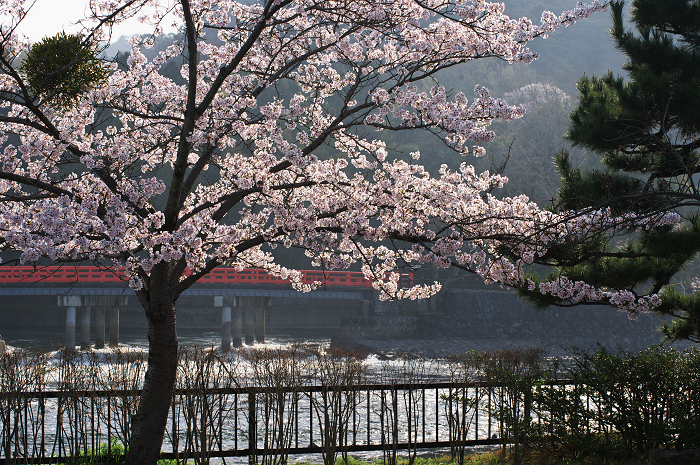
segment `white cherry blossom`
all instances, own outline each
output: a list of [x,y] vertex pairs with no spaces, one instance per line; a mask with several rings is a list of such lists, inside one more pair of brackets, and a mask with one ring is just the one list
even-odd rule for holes
[[[0,138],[0,247],[17,252],[22,263],[47,258],[59,262],[97,261],[106,266],[124,267],[152,325],[157,326],[180,294],[215,266],[261,267],[306,291],[299,272],[277,264],[275,252],[281,248],[303,248],[316,266],[334,269],[360,268],[385,298],[426,298],[441,289],[439,283],[401,289],[398,274],[414,265],[459,266],[478,274],[487,282],[535,287],[523,271],[549,248],[609,228],[651,228],[679,221],[675,216],[613,217],[608,210],[559,215],[541,209],[525,197],[499,198],[491,191],[508,181],[502,175],[476,172],[467,161],[431,174],[419,162],[431,153],[395,154],[381,138],[382,131],[431,131],[464,156],[483,156],[493,138],[490,123],[520,118],[525,110],[493,95],[482,85],[452,93],[431,80],[438,70],[489,57],[526,64],[537,58],[526,42],[606,8],[599,0],[559,14],[544,12],[539,25],[526,18],[510,19],[501,3],[461,0],[280,0],[252,4],[232,1],[186,0],[166,4],[151,0],[90,0],[94,40],[105,38],[115,23],[137,15],[141,5],[161,6],[143,21],[156,24],[172,9],[186,34],[149,62],[141,48],[146,37],[135,37],[127,63],[109,65],[108,81],[77,97],[72,108],[55,108],[40,95],[30,95],[17,68],[20,53],[30,45],[12,31],[26,2],[0,0],[2,55],[0,63]],[[571,300],[604,300],[630,313],[655,307],[658,297],[639,298],[624,290],[595,289],[583,283],[561,279],[537,284],[540,292]],[[177,82],[159,73],[175,57],[185,62]],[[206,42],[202,34],[216,30],[219,42]]]

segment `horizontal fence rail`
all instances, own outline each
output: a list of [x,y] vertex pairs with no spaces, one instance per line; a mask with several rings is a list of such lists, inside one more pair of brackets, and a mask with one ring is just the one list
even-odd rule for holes
[[[303,386],[271,388],[253,387],[198,389],[177,389],[174,394],[162,457],[182,460],[195,459],[197,463],[207,463],[210,458],[247,457],[253,462],[266,463],[265,457],[275,455],[332,454],[367,451],[414,451],[420,449],[495,444],[502,443],[503,421],[495,414],[501,386],[482,382],[463,383],[436,382],[415,384],[366,384],[347,387],[327,386]],[[129,419],[135,410],[140,390],[60,390],[0,394],[0,463],[66,463],[83,456],[95,456],[101,448],[112,456],[117,443],[128,443]],[[551,383],[567,390],[567,382]]]

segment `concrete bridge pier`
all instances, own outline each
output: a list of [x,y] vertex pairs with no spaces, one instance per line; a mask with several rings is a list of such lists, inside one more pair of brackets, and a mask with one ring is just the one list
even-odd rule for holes
[[104,348],[105,344],[105,307],[99,307],[95,309],[95,348],[100,349]]
[[109,337],[109,345],[114,348],[118,347],[119,343],[119,307],[112,307],[110,311]]
[[66,331],[65,346],[68,348],[74,348],[76,344],[76,315],[77,307],[82,307],[82,300],[80,296],[66,295],[58,296],[58,306],[66,307],[66,321],[65,319]]
[[256,338],[257,342],[261,343],[265,342],[265,306],[257,306],[255,309]]
[[244,327],[245,343],[250,346],[257,340],[258,343],[265,343],[265,309],[271,306],[271,298],[264,296],[243,296],[238,298],[238,310],[239,314],[236,314],[236,319],[242,318]]
[[222,337],[221,350],[225,352],[230,351],[231,345],[231,307],[222,307]]
[[[222,336],[221,350],[225,352],[229,351],[231,347],[232,337],[232,307],[236,305],[236,296],[227,297],[229,296],[214,296],[214,307],[220,307],[222,310]],[[233,333],[234,344],[236,347],[240,346],[240,325],[238,325],[237,332],[237,336],[235,330]],[[238,344],[235,343],[237,337]]]
[[242,345],[243,316],[241,307],[235,306],[237,307],[233,307],[232,324],[232,335],[233,343],[234,347],[241,347]]
[[66,347],[71,348],[75,348],[76,338],[76,306],[70,306],[66,308],[66,334],[65,343]]
[[117,347],[119,343],[119,311],[120,307],[128,305],[128,296],[120,295],[91,295],[83,297],[83,304],[85,308],[81,322],[81,346],[89,346],[90,312],[93,307],[95,310],[95,348],[104,348],[105,344],[106,320],[106,309],[110,307],[110,320],[109,328],[110,338],[109,343],[111,347]]
[[90,345],[91,307],[87,306],[82,308],[80,322],[80,345],[81,349],[88,349]]
[[244,314],[244,318],[245,344],[250,345],[254,344],[254,324],[255,322],[254,317],[255,315],[253,307],[248,307],[243,309]]

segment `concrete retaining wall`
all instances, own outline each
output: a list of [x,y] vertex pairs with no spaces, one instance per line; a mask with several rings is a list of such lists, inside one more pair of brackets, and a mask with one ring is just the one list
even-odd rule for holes
[[[391,302],[382,306],[382,311],[370,318],[350,320],[342,336],[348,345],[356,345],[372,352],[386,353],[399,352],[421,352],[431,357],[469,350],[495,350],[507,347],[541,346],[549,349],[553,355],[566,353],[573,347],[589,350],[600,344],[611,349],[640,350],[661,342],[663,336],[657,331],[666,319],[654,314],[641,314],[635,319],[630,319],[628,315],[606,306],[584,306],[569,308],[552,307],[542,310],[535,309],[511,291],[492,286],[470,286],[465,289],[448,291],[443,297],[437,312],[430,312],[427,302]],[[680,343],[678,347],[690,347],[691,343]]]

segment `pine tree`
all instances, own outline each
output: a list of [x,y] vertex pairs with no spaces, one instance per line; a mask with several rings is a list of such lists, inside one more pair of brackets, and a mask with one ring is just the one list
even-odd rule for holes
[[[622,1],[612,3],[613,26],[611,33],[617,46],[629,59],[623,68],[629,73],[627,77],[617,77],[610,73],[601,77],[583,76],[578,82],[580,101],[572,113],[568,139],[575,145],[592,151],[599,156],[602,168],[585,171],[572,167],[566,153],[557,154],[555,162],[563,180],[555,207],[561,211],[583,211],[606,208],[617,214],[651,215],[657,212],[676,212],[682,217],[681,224],[648,231],[614,228],[594,237],[573,240],[537,258],[537,262],[554,266],[558,274],[596,286],[630,290],[638,296],[661,293],[663,303],[654,310],[675,318],[661,329],[669,339],[700,340],[700,295],[680,293],[672,284],[700,253],[700,68],[700,2],[696,0],[634,0],[631,19],[637,32],[626,31]],[[536,291],[524,292],[541,305],[572,305],[580,303],[569,300],[543,297]]]

